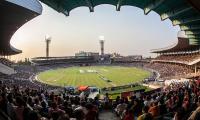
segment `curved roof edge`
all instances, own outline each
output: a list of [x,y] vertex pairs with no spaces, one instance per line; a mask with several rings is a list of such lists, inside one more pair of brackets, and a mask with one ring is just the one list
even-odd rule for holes
[[186,31],[185,32],[189,39],[190,43],[191,44],[196,45],[200,45],[200,5],[199,0],[177,0],[173,1],[169,0],[40,0],[40,1],[49,6],[58,12],[62,13],[67,16],[69,16],[71,10],[78,7],[86,6],[89,8],[90,12],[94,12],[94,7],[98,5],[104,4],[108,4],[116,6],[116,10],[119,11],[122,6],[134,6],[140,8],[144,10],[144,14],[146,15],[152,11],[154,11],[160,15],[162,21],[169,19],[171,20],[174,26],[179,25],[182,31]]
[[1,28],[0,35],[0,55],[13,55],[17,54],[22,53],[22,51],[17,49],[10,45],[10,42],[11,38],[16,31],[23,25],[27,22],[34,18],[42,13],[42,5],[36,0],[4,0],[6,1],[2,1],[0,5],[0,12],[1,16],[0,23],[0,30]]
[[10,48],[11,48],[13,52],[14,50],[16,54],[18,54],[22,53],[22,50],[17,49],[11,45],[10,44]]
[[33,11],[39,14],[43,13],[42,12],[42,6],[38,0],[27,0],[29,1],[25,0],[5,0],[9,2],[20,6]]
[[155,49],[151,50],[151,53],[164,53],[177,52],[181,52],[195,50],[199,49],[199,45],[190,45],[190,42],[188,38],[178,37],[178,42],[175,44],[171,46],[165,48]]

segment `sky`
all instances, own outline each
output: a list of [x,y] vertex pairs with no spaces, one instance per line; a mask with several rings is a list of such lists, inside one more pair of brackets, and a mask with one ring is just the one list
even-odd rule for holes
[[43,13],[39,16],[28,22],[19,29],[13,36],[11,40],[11,44],[15,47],[23,51],[23,53],[12,57],[12,59],[18,60],[26,58],[29,58],[45,56],[45,35],[49,35],[52,39],[50,45],[50,56],[69,56],[73,55],[77,52],[81,51],[100,52],[99,36],[104,36],[105,42],[105,53],[111,53],[116,52],[122,55],[142,55],[147,57],[154,55],[150,53],[151,49],[166,47],[175,44],[177,41],[177,34],[180,29],[178,26],[173,26],[170,20],[161,21],[160,16],[156,13],[152,11],[148,15],[144,15],[144,11],[142,9],[130,6],[125,6],[121,7],[121,11],[116,11],[115,6],[109,5],[101,5],[94,8],[94,12],[90,13],[88,7],[82,7],[76,8],[71,11],[69,16],[66,16],[61,13],[59,13],[47,6],[43,4]]

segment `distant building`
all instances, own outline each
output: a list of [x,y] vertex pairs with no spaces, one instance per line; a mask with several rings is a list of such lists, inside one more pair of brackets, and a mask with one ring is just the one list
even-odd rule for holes
[[129,58],[135,60],[139,60],[143,59],[142,55],[128,55],[130,56],[126,56]]
[[116,53],[112,53],[111,56],[112,58],[121,57],[121,55],[120,54],[115,52]]
[[138,61],[143,59],[142,55],[132,55],[130,56],[125,56],[113,57],[112,60],[114,62],[131,62]]
[[78,58],[86,58],[91,57],[95,59],[93,60],[99,60],[100,56],[99,53],[95,52],[87,52],[81,51],[77,53],[75,53],[75,57]]
[[81,51],[77,53],[75,53],[76,58],[77,57],[81,57],[88,56],[99,56],[99,53],[91,52],[87,52]]

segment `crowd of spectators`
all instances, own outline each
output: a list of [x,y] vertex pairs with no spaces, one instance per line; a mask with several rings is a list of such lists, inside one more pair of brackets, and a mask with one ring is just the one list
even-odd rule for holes
[[[103,109],[111,109],[123,120],[168,120],[174,119],[175,120],[185,120],[189,118],[189,120],[198,120],[200,112],[200,97],[198,97],[200,94],[199,85],[193,82],[185,84],[173,84],[169,87],[166,88],[161,91],[145,94],[147,93],[142,93],[139,95],[134,95],[129,98],[123,98],[117,97],[116,100],[111,100],[107,93],[101,101],[97,96],[95,99],[89,99],[85,96],[81,97],[78,95],[73,95],[65,91],[62,87],[52,86],[35,81],[31,77],[35,75],[38,71],[43,71],[51,69],[55,69],[59,67],[69,67],[70,65],[50,65],[46,66],[39,66],[35,68],[34,66],[19,66],[14,68],[18,73],[10,76],[0,74],[0,120],[68,120],[98,120],[99,111]],[[159,63],[145,64],[140,63],[139,66],[144,67],[150,68],[158,71],[161,75],[161,77],[173,76],[181,74],[185,74],[191,72],[190,70],[184,67],[177,65]]]
[[[57,68],[62,66],[59,65],[54,65],[50,66],[39,66],[35,68],[32,66],[21,66],[15,67],[17,74],[10,75],[10,76],[2,74],[0,76],[0,120],[41,120],[39,119],[46,120],[66,120],[70,119],[75,120],[96,120],[98,117],[98,100],[96,97],[94,100],[81,97],[82,98],[78,97],[80,96],[67,94],[62,87],[48,85],[34,80],[34,78],[30,78],[35,75],[35,69],[38,71],[43,71]],[[69,65],[63,66],[61,67],[66,67]]]
[[179,55],[161,55],[155,58],[155,60],[172,61],[180,62],[187,63],[188,63],[200,58],[200,54],[181,54]]
[[[62,87],[54,86],[49,85],[35,81],[35,69],[38,71],[43,71],[57,68],[62,66],[58,65],[54,65],[33,67],[34,66],[20,66],[14,67],[18,74],[8,75],[1,74],[0,77],[0,120],[29,120],[27,119],[34,120],[66,120],[70,119],[75,120],[93,120],[97,119],[98,114],[97,113],[98,107],[96,106],[98,103],[98,99],[92,100],[85,98],[80,98],[79,96],[67,94]],[[63,68],[68,66],[62,65]]]
[[130,97],[130,101],[129,102],[127,98],[123,98],[117,97],[113,105],[115,112],[119,115],[121,119],[126,120],[179,120],[199,120],[200,118],[200,99],[199,95],[200,95],[199,85],[194,82],[191,82],[187,84],[173,84],[166,88],[161,91],[150,94],[143,94],[139,97],[134,96],[134,95]]
[[77,96],[72,96],[66,93],[62,93],[57,94],[44,89],[40,89],[32,85],[28,85],[27,87],[19,87],[18,85],[8,86],[8,83],[5,83],[1,81],[0,84],[0,120],[49,120],[47,119],[54,120],[69,120],[70,118],[76,120],[96,120],[98,116],[98,99],[90,100],[86,98],[81,98]]
[[145,67],[150,68],[159,72],[160,76],[160,78],[170,78],[176,76],[186,75],[193,72],[192,70],[184,66],[174,64],[164,63],[157,63],[153,62],[155,63],[146,64]]
[[[95,99],[89,99],[86,97],[81,97],[76,95],[72,95],[67,92],[65,92],[60,88],[53,87],[46,89],[50,86],[41,85],[27,81],[21,80],[23,81],[6,79],[0,81],[0,120],[61,120],[98,120],[98,115],[100,110],[110,108],[114,110],[119,117],[123,120],[172,120],[170,119],[179,120],[187,120],[189,117],[189,120],[198,120],[200,113],[200,92],[199,85],[194,82],[171,84],[170,86],[163,89],[149,94],[143,93],[139,95],[133,95],[129,98],[121,98],[118,96],[115,100],[111,100],[107,93],[104,98],[105,99],[100,100],[96,97]],[[59,93],[54,92],[55,89],[59,89]]]

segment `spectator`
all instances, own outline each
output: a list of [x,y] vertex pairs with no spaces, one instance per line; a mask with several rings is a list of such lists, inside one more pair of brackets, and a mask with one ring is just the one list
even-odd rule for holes
[[143,114],[139,116],[137,120],[153,120],[153,119],[152,115],[147,111],[149,110],[148,106],[144,106],[143,111],[142,109],[143,113]]

